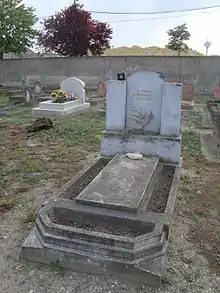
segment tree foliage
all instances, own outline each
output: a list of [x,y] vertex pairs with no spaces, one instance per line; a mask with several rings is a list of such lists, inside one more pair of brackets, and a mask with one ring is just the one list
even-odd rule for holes
[[168,44],[166,47],[171,50],[173,51],[177,51],[179,56],[181,52],[187,52],[189,49],[187,45],[184,41],[186,41],[190,39],[191,35],[188,30],[187,25],[188,24],[183,24],[169,30],[168,33],[169,39]]
[[83,5],[75,2],[74,4],[66,8],[60,12],[44,20],[44,28],[39,38],[39,45],[44,47],[46,52],[54,52],[62,56],[86,56],[90,52],[94,55],[99,55],[103,54],[106,49],[110,48],[110,43],[112,31],[109,25],[93,19],[92,18],[91,14],[83,9]]
[[31,7],[27,7],[24,5],[22,0],[0,0],[0,59],[2,59],[4,53],[14,53],[19,54],[26,51],[27,47],[31,47],[33,43],[33,39],[38,35],[38,31],[32,27],[37,22],[37,18],[35,14],[35,10]]

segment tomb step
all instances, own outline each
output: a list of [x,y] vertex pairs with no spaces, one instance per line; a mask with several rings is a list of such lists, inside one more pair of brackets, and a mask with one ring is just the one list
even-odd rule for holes
[[37,222],[36,229],[39,237],[43,238],[43,243],[52,244],[59,247],[64,247],[93,254],[102,256],[103,257],[110,257],[114,259],[121,259],[129,261],[133,261],[147,256],[151,256],[156,253],[158,253],[162,251],[166,241],[165,232],[157,238],[159,239],[154,238],[155,242],[148,244],[146,243],[145,247],[140,248],[132,251],[128,249],[109,246],[102,244],[93,243],[85,241],[79,239],[71,238],[63,236],[57,236],[53,234],[47,233],[41,224]]
[[67,109],[62,110],[50,109],[41,109],[40,107],[34,108],[32,108],[32,115],[36,117],[40,117],[44,116],[45,117],[49,117],[59,115],[64,116],[72,114],[71,115],[82,113],[82,112],[87,110],[90,106],[90,104],[89,103],[85,103],[83,104],[76,105],[73,107],[71,107]]
[[147,201],[151,200],[147,190],[149,184],[158,165],[159,159],[155,157],[145,157],[141,160],[132,160],[123,155],[116,155],[110,162],[80,194],[76,199],[76,203],[86,205],[102,207],[117,210],[122,210],[137,213],[140,206],[144,198]]
[[68,227],[66,227],[52,223],[49,219],[49,217],[45,215],[43,219],[39,212],[38,217],[38,218],[48,233],[54,234],[58,236],[62,236],[74,238],[79,239],[93,243],[102,243],[107,245],[120,247],[124,248],[133,249],[134,245],[134,243],[133,239],[128,238],[116,237],[112,237],[98,233],[94,234],[89,231],[85,234],[83,230],[77,229],[71,229]]
[[[103,244],[109,246],[128,249],[132,250],[137,249],[141,249],[147,245],[149,245],[159,241],[163,231],[163,224],[158,224],[152,227],[150,231],[146,231],[143,235],[135,237],[129,237],[110,234],[94,231],[89,231],[84,229],[76,228],[69,226],[60,225],[53,222],[51,220],[47,214],[40,211],[38,215],[36,223],[40,230],[45,230],[47,234],[52,234],[56,236],[61,236],[69,238],[92,243]],[[128,222],[129,224],[129,219],[126,219]]]
[[73,270],[77,272],[102,275],[109,274],[122,277],[121,278],[129,279],[129,281],[141,284],[145,284],[158,287],[160,285],[160,281],[163,270],[164,259],[165,257],[164,253],[159,255],[155,254],[155,258],[147,257],[137,262],[132,262],[120,260],[116,260],[109,257],[102,258],[102,256],[75,250],[64,247],[58,247],[55,245],[45,243],[43,246],[38,236],[35,229],[33,229],[26,239],[22,247],[22,258],[26,260],[38,262],[50,265],[52,264],[56,264],[63,268]]

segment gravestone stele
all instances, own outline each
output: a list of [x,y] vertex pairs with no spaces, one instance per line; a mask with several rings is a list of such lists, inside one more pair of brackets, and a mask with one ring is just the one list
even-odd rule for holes
[[109,80],[107,88],[106,127],[106,130],[102,133],[101,146],[101,151],[102,155],[107,156],[114,155],[118,153],[137,152],[147,155],[158,156],[165,160],[169,160],[173,162],[179,162],[181,149],[180,144],[180,121],[181,111],[182,89],[182,84],[165,82],[161,73],[143,71],[132,73],[126,80]]
[[[127,98],[126,121],[126,128],[131,130],[135,128],[141,128],[141,126],[137,124],[136,120],[141,119],[141,117],[136,117],[145,115],[149,122],[144,129],[146,131],[154,132],[158,133],[160,131],[161,121],[162,93],[164,84],[164,80],[160,76],[160,75],[153,72],[140,71],[133,74],[128,77],[127,82]],[[144,121],[141,123],[145,123]]]
[[61,90],[65,91],[68,94],[70,94],[77,99],[80,99],[82,103],[85,103],[85,85],[83,81],[79,79],[74,77],[70,77],[62,81],[60,85]]
[[42,92],[41,87],[39,83],[36,83],[35,88],[35,92],[36,94],[40,94]]
[[97,87],[97,97],[105,97],[106,95],[106,90],[104,82],[99,82],[98,86]]
[[218,85],[215,87],[214,94],[214,98],[216,99],[220,99],[220,85]]

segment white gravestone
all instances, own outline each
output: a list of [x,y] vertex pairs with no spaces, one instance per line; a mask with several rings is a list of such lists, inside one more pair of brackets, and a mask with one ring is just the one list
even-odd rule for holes
[[40,94],[41,92],[41,87],[39,83],[36,83],[35,88],[35,92],[36,94]]
[[80,99],[81,103],[85,103],[85,85],[83,81],[74,77],[70,77],[70,78],[63,80],[60,85],[61,89],[62,90],[66,92],[67,92],[68,95],[73,95],[71,96],[77,98],[75,99]]
[[142,72],[137,72],[128,77],[127,84],[127,98],[126,121],[126,128],[131,130],[133,129],[142,128],[136,121],[141,119],[140,115],[141,116],[145,115],[145,119],[143,118],[141,124],[147,124],[144,128],[145,131],[158,133],[160,132],[161,120],[162,95],[163,93],[164,81],[159,74],[153,72],[149,72],[141,71]]
[[181,110],[182,92],[183,86],[182,84],[172,83],[165,83],[164,87],[163,96],[162,106],[161,119],[161,123],[160,134],[166,136],[179,136],[180,132],[181,114]]
[[160,134],[166,136],[179,136],[180,126],[181,105],[182,93],[182,87],[180,84],[172,83],[167,83],[161,78],[160,74],[153,72],[137,72],[128,77],[128,80],[123,81],[113,80],[109,81],[107,89],[107,99],[106,122],[106,130],[115,130],[115,131],[127,129],[127,130],[142,129],[144,132]]
[[107,90],[106,103],[106,129],[109,130],[117,130],[119,131],[125,129],[125,125],[126,105],[126,92],[127,82],[125,81],[111,80],[108,84]]
[[[145,72],[141,71],[130,75],[127,80],[122,81],[116,80],[112,80],[108,81],[107,94],[106,123],[106,129],[102,132],[101,145],[101,152],[102,156],[113,156],[119,153],[140,153],[147,156],[156,156],[166,161],[180,164],[181,152],[180,121],[181,115],[182,84],[172,83],[166,83],[159,73],[151,72]],[[139,123],[141,120],[143,123]]]

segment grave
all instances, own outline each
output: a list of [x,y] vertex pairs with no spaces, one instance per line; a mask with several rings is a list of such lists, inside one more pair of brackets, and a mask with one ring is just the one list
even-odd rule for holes
[[211,120],[213,128],[212,139],[214,143],[218,150],[220,149],[220,102],[215,100],[208,100],[207,103],[207,105]]
[[51,99],[47,101],[40,102],[38,107],[32,109],[32,114],[35,116],[41,117],[42,116],[46,117],[56,115],[67,115],[81,112],[89,108],[90,104],[85,102],[85,84],[80,80],[74,77],[72,77],[62,81],[60,85],[61,90],[62,90],[76,99],[62,103],[54,103]]
[[97,87],[97,96],[98,98],[102,98],[106,96],[106,91],[104,82],[99,82],[99,83]]
[[[131,136],[130,147],[135,151],[140,150],[139,141],[140,137],[148,143],[142,147],[143,155],[137,160],[131,159],[128,154],[117,154],[118,146],[115,151],[111,145],[111,150],[113,157],[100,157],[88,167],[64,185],[56,199],[48,202],[38,213],[35,226],[24,242],[22,248],[22,258],[26,260],[55,265],[78,272],[107,275],[111,274],[139,284],[146,284],[159,287],[163,272],[169,236],[180,174],[180,157],[179,148],[180,144],[179,129],[179,116],[181,101],[181,86],[174,84],[166,84],[160,76],[155,73],[140,72],[133,75],[127,80],[109,81],[106,125],[113,128],[113,135],[115,140],[115,132],[122,131],[114,127],[121,127],[123,132],[125,126],[132,131],[136,126],[135,139],[135,145]],[[128,114],[133,106],[140,110],[151,114],[147,115],[148,122],[143,129],[137,126]],[[149,140],[157,147],[157,153],[148,155]],[[117,103],[115,120],[111,119],[112,110]],[[112,131],[107,128],[104,135],[108,132],[111,144]],[[164,162],[164,152],[169,157],[168,162]],[[128,131],[128,135],[133,134]]]
[[118,153],[137,152],[149,156],[158,156],[164,160],[174,163],[179,163],[181,150],[180,129],[181,104],[182,92],[182,85],[177,83],[166,83],[159,73],[141,71],[131,74],[126,80],[111,80],[108,85],[107,96],[106,129],[102,132],[101,143],[101,154],[104,156],[113,156]]
[[[195,93],[195,89],[193,84],[187,83],[183,81],[181,81],[181,82],[183,85],[182,99],[181,108],[184,109],[193,110],[194,106]],[[177,82],[179,81],[173,81],[175,82],[179,83]],[[180,80],[179,82],[180,84]]]
[[220,98],[220,85],[217,85],[214,90],[214,99],[219,100]]

